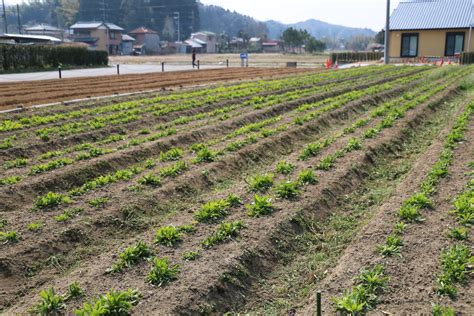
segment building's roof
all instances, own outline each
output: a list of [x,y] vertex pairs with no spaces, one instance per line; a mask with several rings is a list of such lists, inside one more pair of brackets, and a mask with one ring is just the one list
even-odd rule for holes
[[105,25],[108,29],[116,31],[123,31],[124,29],[112,23],[94,22],[78,22],[76,23],[69,28],[74,29],[96,29],[100,27]]
[[140,27],[128,32],[131,34],[158,34],[157,32],[151,29],[144,27]]
[[260,42],[262,39],[259,37],[253,37],[248,41],[253,42]]
[[72,41],[76,42],[80,42],[85,43],[92,44],[96,43],[99,39],[98,38],[90,37],[76,37],[72,39],[74,40]]
[[392,14],[390,25],[390,30],[411,30],[434,29],[447,29],[468,28],[473,22],[473,9],[474,5],[472,0],[413,0],[401,2]]
[[9,40],[29,40],[36,41],[55,42],[62,42],[62,40],[55,37],[42,35],[33,35],[13,34],[8,34],[4,33],[6,34],[0,35],[0,39]]
[[126,34],[125,34],[123,35],[122,36],[122,41],[135,41],[135,38],[132,37]]
[[201,45],[207,45],[207,42],[199,39],[200,38],[191,38],[191,41],[193,41]]
[[189,39],[191,40],[186,40],[184,43],[192,47],[193,48],[202,48],[203,46],[197,42],[196,41],[195,39]]
[[29,27],[27,27],[26,26],[25,31],[42,31],[57,32],[61,32],[62,30],[53,26],[46,24],[40,24]]

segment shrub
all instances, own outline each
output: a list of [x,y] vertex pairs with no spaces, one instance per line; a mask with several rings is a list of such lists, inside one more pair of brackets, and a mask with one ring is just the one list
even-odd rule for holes
[[199,222],[212,222],[222,218],[228,215],[229,210],[231,206],[228,200],[217,200],[215,201],[211,201],[203,205],[200,210],[196,212],[195,217]]
[[254,197],[254,200],[252,204],[248,205],[246,205],[246,207],[248,211],[248,216],[253,217],[258,217],[262,216],[267,215],[274,211],[274,207],[269,196],[260,196],[256,194]]
[[202,244],[205,248],[211,248],[218,244],[223,243],[233,238],[238,236],[239,232],[246,227],[242,221],[236,221],[234,222],[221,224],[214,233],[203,241]]
[[270,188],[273,186],[274,180],[274,175],[272,174],[261,174],[263,175],[258,175],[250,179],[249,184],[250,187],[252,191],[265,192]]
[[180,231],[179,229],[174,226],[168,226],[158,229],[155,235],[155,243],[163,245],[170,247],[172,247],[182,240],[183,235]]
[[111,291],[101,296],[93,302],[84,304],[82,309],[76,310],[75,313],[78,316],[112,315],[129,315],[129,312],[133,306],[137,305],[140,299],[140,295],[138,291],[134,290],[130,290],[126,291]]
[[41,315],[51,315],[60,314],[65,307],[64,300],[62,296],[56,294],[53,288],[51,288],[46,290],[42,290],[39,294],[40,298],[39,302],[33,307],[32,312]]
[[299,194],[299,186],[297,182],[287,181],[282,183],[281,183],[275,188],[275,192],[278,197],[285,199],[291,199],[297,197]]
[[167,258],[155,258],[153,261],[153,266],[147,278],[148,282],[156,286],[160,287],[176,279],[179,272],[179,265],[170,265]]

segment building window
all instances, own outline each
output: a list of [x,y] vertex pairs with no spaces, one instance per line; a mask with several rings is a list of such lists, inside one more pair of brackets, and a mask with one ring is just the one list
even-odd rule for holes
[[455,33],[447,33],[446,38],[446,44],[445,55],[448,56],[454,56],[454,55],[462,53],[464,49],[464,43],[465,33],[463,32],[457,32]]
[[116,38],[116,33],[112,31],[110,31],[109,34],[109,38],[113,40],[117,39]]
[[401,56],[402,57],[417,57],[418,55],[418,45],[419,35],[414,33],[408,33],[406,34],[402,34]]

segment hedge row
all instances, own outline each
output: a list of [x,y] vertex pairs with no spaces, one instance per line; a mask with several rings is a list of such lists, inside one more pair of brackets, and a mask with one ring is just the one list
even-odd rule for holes
[[108,56],[107,52],[99,51],[90,51],[82,47],[62,47],[58,46],[26,45],[18,45],[0,44],[0,72],[11,71],[34,69],[45,69],[61,65],[66,66],[99,66],[108,64]]
[[462,53],[461,56],[461,64],[474,64],[474,52],[471,52],[467,53]]
[[336,61],[339,63],[347,63],[365,61],[377,61],[384,57],[384,53],[382,52],[343,52],[341,53],[332,53],[331,55],[331,59],[334,64]]

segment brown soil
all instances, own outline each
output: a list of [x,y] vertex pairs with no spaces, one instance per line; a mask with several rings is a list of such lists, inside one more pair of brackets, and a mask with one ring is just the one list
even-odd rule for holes
[[0,84],[0,110],[24,106],[28,106],[101,96],[132,92],[141,92],[149,90],[155,90],[167,87],[185,86],[209,83],[241,80],[245,79],[264,78],[311,71],[303,69],[268,69],[250,68],[246,69],[233,68],[224,70],[205,70],[193,72],[187,71],[168,73],[160,73],[133,75],[93,77],[56,80],[50,80]]
[[[399,315],[431,314],[432,303],[448,304],[464,314],[470,314],[474,311],[472,297],[472,286],[461,289],[458,303],[436,296],[434,289],[436,274],[439,269],[439,256],[448,243],[446,236],[447,228],[453,225],[453,219],[448,212],[452,207],[452,200],[465,186],[467,182],[468,163],[473,161],[472,142],[474,134],[474,124],[470,124],[465,140],[455,152],[455,162],[450,168],[450,175],[439,184],[439,190],[434,199],[435,209],[422,212],[426,221],[420,224],[410,225],[404,236],[404,245],[402,249],[402,258],[383,258],[375,252],[377,246],[384,243],[398,219],[396,212],[400,207],[402,202],[418,190],[419,186],[441,153],[445,136],[449,133],[454,120],[451,120],[444,130],[413,167],[392,197],[378,209],[373,218],[357,236],[328,275],[318,286],[323,292],[325,299],[323,303],[323,313],[330,313],[334,311],[330,298],[340,296],[343,291],[352,287],[354,278],[361,269],[383,263],[386,267],[386,274],[391,277],[388,288],[380,298],[380,302],[373,314]],[[313,313],[316,300],[314,296],[307,302],[308,309],[301,310],[301,314]],[[460,107],[458,114],[465,109]]]
[[[21,238],[17,244],[0,245],[0,309],[7,313],[18,314],[25,313],[38,299],[38,290],[52,286],[62,294],[71,282],[78,281],[87,293],[87,299],[68,302],[67,312],[70,313],[84,302],[112,289],[138,289],[142,295],[141,303],[132,311],[141,314],[178,314],[221,313],[238,309],[245,303],[253,285],[270,272],[286,253],[294,251],[292,241],[307,229],[305,222],[309,219],[322,219],[330,215],[340,195],[347,194],[361,185],[369,170],[374,167],[375,158],[396,153],[409,133],[417,130],[427,118],[436,114],[436,109],[457,94],[454,85],[409,112],[394,125],[375,138],[364,142],[363,149],[345,154],[331,172],[316,171],[320,183],[302,188],[300,197],[292,200],[275,199],[276,210],[271,215],[259,218],[249,218],[244,205],[233,208],[226,221],[243,220],[247,226],[236,239],[202,252],[202,257],[193,263],[182,260],[183,252],[201,249],[201,242],[217,228],[217,223],[197,224],[195,234],[185,236],[177,247],[171,248],[152,244],[156,228],[167,224],[181,225],[193,222],[193,213],[204,203],[233,193],[242,197],[244,203],[251,203],[253,195],[248,189],[246,178],[257,173],[273,172],[275,162],[284,158],[297,166],[292,178],[300,172],[317,164],[320,158],[343,148],[350,137],[361,135],[362,129],[353,135],[341,137],[318,155],[306,161],[297,160],[305,144],[336,134],[367,114],[369,109],[409,90],[413,85],[406,85],[371,97],[349,102],[339,109],[331,111],[314,120],[276,135],[260,139],[254,144],[207,164],[193,165],[189,172],[170,180],[164,180],[162,186],[133,192],[128,189],[136,180],[122,182],[97,190],[78,199],[72,206],[84,207],[84,212],[65,223],[58,223],[52,217],[64,211],[62,207],[46,211],[30,213],[32,200],[38,193],[49,190],[65,190],[97,175],[124,167],[143,159],[156,156],[162,151],[172,147],[222,136],[248,123],[286,113],[300,104],[336,95],[341,92],[280,104],[272,108],[245,113],[223,123],[212,124],[176,137],[172,137],[59,170],[12,188],[22,188],[21,193],[11,189],[2,189],[2,215],[8,220],[8,229],[19,230]],[[105,273],[126,246],[134,244],[139,240],[145,240],[159,257],[168,257],[172,263],[178,263],[182,267],[177,280],[162,288],[152,286],[145,281],[151,265],[145,261],[118,274]],[[107,196],[110,201],[104,209],[94,209],[87,204],[90,199]],[[41,221],[46,225],[41,232],[28,232],[25,227],[32,221]],[[276,175],[276,182],[286,181],[288,176]],[[291,121],[291,117],[284,117],[283,122]]]

